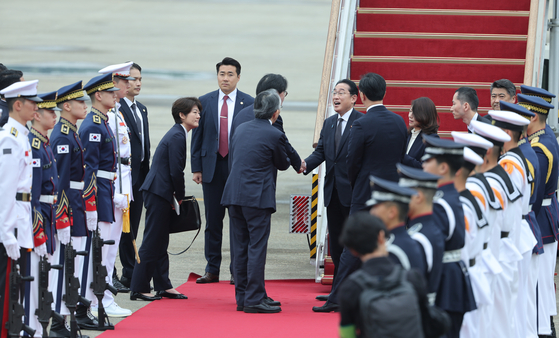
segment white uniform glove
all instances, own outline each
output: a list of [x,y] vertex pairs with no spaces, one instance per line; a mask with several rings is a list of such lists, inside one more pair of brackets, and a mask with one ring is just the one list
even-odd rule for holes
[[123,194],[115,193],[114,198],[115,208],[121,210],[126,209],[128,206],[127,196]]
[[46,256],[47,254],[47,252],[46,243],[44,243],[40,245],[39,246],[34,248],[34,252],[40,257]]
[[70,228],[69,226],[62,229],[59,229],[57,230],[58,238],[61,244],[65,245],[69,243],[70,242],[71,232]]
[[97,221],[98,217],[97,215],[97,211],[86,211],[86,219],[87,227],[89,231],[95,231],[97,228]]
[[20,247],[17,243],[11,244],[4,244],[8,257],[14,260],[16,260],[20,258]]

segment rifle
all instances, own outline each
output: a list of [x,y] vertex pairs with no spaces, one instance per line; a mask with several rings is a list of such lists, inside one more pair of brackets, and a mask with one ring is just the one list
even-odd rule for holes
[[93,281],[89,284],[98,300],[98,321],[99,329],[105,330],[109,329],[111,330],[115,328],[110,322],[108,317],[105,312],[102,300],[106,289],[116,295],[118,291],[117,289],[106,281],[107,273],[107,269],[102,263],[102,247],[105,245],[111,245],[115,244],[115,240],[103,240],[100,236],[98,228],[97,230],[93,232],[92,242],[93,260]]
[[23,305],[19,303],[20,290],[24,282],[29,282],[34,280],[34,276],[28,276],[22,277],[19,272],[19,266],[15,260],[13,260],[9,277],[10,280],[9,285],[10,290],[9,299],[9,320],[6,324],[6,328],[8,331],[8,337],[19,337],[22,330],[26,332],[29,336],[34,336],[36,330],[33,329],[24,323],[24,319],[25,313]]
[[39,302],[38,307],[35,312],[36,315],[43,328],[43,338],[47,338],[48,336],[47,328],[51,317],[60,323],[64,323],[64,318],[58,313],[52,310],[51,305],[54,301],[52,292],[48,291],[49,279],[49,270],[54,269],[60,270],[64,267],[61,265],[51,265],[46,258],[42,257],[39,263],[39,274],[38,279],[39,283]]
[[75,314],[78,302],[80,302],[89,308],[91,302],[80,295],[79,291],[80,285],[79,279],[74,276],[75,268],[75,257],[78,255],[87,256],[88,252],[86,251],[81,251],[77,252],[73,247],[71,242],[65,245],[65,265],[64,263],[66,294],[62,297],[68,309],[69,309],[71,318],[70,323],[71,338],[76,338],[78,329],[77,322]]

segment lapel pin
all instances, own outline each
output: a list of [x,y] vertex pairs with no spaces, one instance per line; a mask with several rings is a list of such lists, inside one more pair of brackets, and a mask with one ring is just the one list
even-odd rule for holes
[[241,106],[243,103],[244,102],[240,102]]

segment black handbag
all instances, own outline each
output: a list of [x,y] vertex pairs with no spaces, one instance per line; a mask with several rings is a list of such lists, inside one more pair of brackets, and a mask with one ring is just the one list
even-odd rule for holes
[[201,224],[200,211],[198,203],[194,195],[184,197],[180,206],[180,213],[181,214],[177,215],[175,210],[171,210],[171,216],[169,228],[169,232],[170,234],[183,232],[188,231],[199,230]]

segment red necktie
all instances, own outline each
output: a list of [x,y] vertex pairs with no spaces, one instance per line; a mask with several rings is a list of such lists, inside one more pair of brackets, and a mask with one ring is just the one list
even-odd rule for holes
[[224,158],[228,153],[228,109],[227,102],[228,96],[226,95],[223,99],[223,104],[221,109],[220,118],[219,142],[219,154]]

